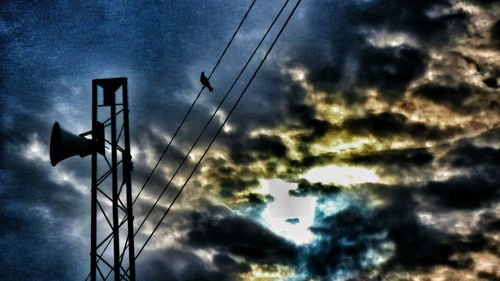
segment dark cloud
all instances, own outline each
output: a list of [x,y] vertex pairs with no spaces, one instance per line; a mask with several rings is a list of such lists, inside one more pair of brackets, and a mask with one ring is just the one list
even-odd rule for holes
[[365,255],[368,249],[376,249],[380,246],[382,238],[377,237],[384,229],[374,220],[358,209],[354,208],[349,208],[334,215],[325,217],[318,223],[311,227],[311,231],[320,237],[319,242],[309,248],[306,265],[307,269],[311,276],[318,277],[326,279],[335,272],[341,269],[351,272],[354,270],[356,272],[366,267],[363,264],[363,255]]
[[284,220],[288,223],[293,225],[299,223],[300,221],[300,219],[298,218],[291,218]]
[[470,17],[463,11],[459,10],[446,13],[432,15],[431,10],[443,10],[452,6],[451,2],[447,0],[428,0],[409,3],[392,0],[382,4],[377,1],[356,3],[356,12],[348,14],[352,23],[365,28],[381,30],[382,29],[388,29],[394,32],[406,32],[416,37],[422,42],[428,44],[442,44],[447,43],[449,39],[465,31],[466,24]]
[[[349,272],[350,276],[356,276],[364,272],[368,272],[376,266],[374,260],[367,259],[367,253],[371,251],[372,257],[383,256],[388,260],[379,268],[384,272],[390,271],[395,268],[420,271],[430,269],[438,265],[443,265],[455,268],[468,268],[472,265],[472,261],[465,253],[472,251],[479,251],[487,247],[488,243],[486,239],[480,235],[474,234],[466,236],[445,233],[423,224],[417,216],[417,210],[418,204],[414,197],[416,189],[407,187],[385,186],[379,186],[374,189],[377,195],[385,200],[385,205],[378,207],[368,207],[363,199],[353,202],[345,209],[333,214],[323,213],[318,213],[314,226],[310,229],[318,236],[318,243],[310,246],[304,251],[302,257],[306,265],[306,271],[312,276],[323,278],[334,276],[343,272]],[[336,200],[324,196],[322,200]]]
[[[310,130],[306,133],[302,134],[299,138],[301,142],[301,143],[305,144],[313,142],[318,139],[324,136],[329,132],[332,130],[333,126],[327,121],[320,120],[315,118],[313,118],[308,120],[304,127]],[[307,153],[307,150],[303,150],[304,153]]]
[[[408,85],[424,73],[429,59],[427,52],[428,47],[439,47],[449,43],[451,39],[466,33],[470,19],[468,14],[460,9],[452,9],[453,4],[447,0],[432,0],[410,3],[395,1],[353,1],[334,5],[326,2],[308,8],[308,23],[311,28],[306,32],[313,34],[318,43],[312,51],[310,46],[305,50],[299,46],[295,49],[295,60],[289,64],[306,69],[308,74],[307,79],[314,88],[339,97],[348,104],[358,103],[366,100],[365,88],[373,88],[379,92],[381,97],[391,100],[395,100],[403,95]],[[405,35],[417,45],[376,46],[369,42],[369,37],[381,33],[397,33]],[[334,17],[337,24],[328,24]]]
[[475,3],[482,4],[480,5],[485,5],[486,7],[490,7],[495,4],[499,2],[500,2],[499,0],[470,0],[470,2]]
[[242,262],[238,262],[229,256],[224,254],[218,254],[214,257],[213,261],[214,265],[222,272],[227,273],[241,273],[250,271],[250,266]]
[[403,95],[406,88],[409,83],[423,74],[427,63],[426,55],[420,50],[407,46],[400,46],[398,47],[374,48],[365,48],[361,50],[359,66],[357,77],[357,81],[359,85],[367,87],[375,87],[380,92],[381,96],[392,100]]
[[428,126],[426,123],[409,121],[407,117],[398,113],[382,112],[384,113],[370,113],[362,117],[351,117],[345,120],[340,127],[343,130],[345,130],[352,134],[359,135],[372,135],[376,137],[385,138],[396,136],[400,136],[409,137],[414,139],[427,140],[437,140],[449,137],[461,131],[461,128],[440,128]]
[[[388,191],[379,190],[380,195],[389,200],[389,205],[378,210],[376,220],[387,226],[389,231],[388,238],[396,244],[395,253],[384,267],[388,269],[394,266],[400,265],[411,270],[417,268],[428,268],[440,264],[458,268],[468,267],[471,261],[459,254],[457,260],[453,255],[483,249],[486,244],[485,240],[481,237],[474,234],[470,236],[464,236],[446,233],[422,224],[416,213],[417,202],[414,197],[414,190],[403,187]],[[390,214],[399,214],[396,217]]]
[[340,188],[334,185],[325,184],[319,183],[312,183],[304,179],[300,179],[298,182],[297,188],[289,191],[289,194],[292,196],[302,197],[306,196],[315,195],[319,196],[320,195],[325,195],[332,194],[340,192]]
[[[446,153],[439,161],[442,165],[449,165],[453,168],[465,169],[465,175],[456,176],[452,177],[445,181],[430,181],[420,190],[425,196],[425,200],[446,208],[457,209],[475,209],[483,207],[487,207],[500,199],[500,179],[497,172],[500,165],[499,159],[500,157],[499,150],[488,146],[477,146],[468,141],[466,142],[460,142]],[[499,133],[495,130],[490,131],[480,137],[490,139]]]
[[279,137],[273,136],[260,135],[254,138],[233,138],[233,141],[229,144],[231,148],[231,157],[235,162],[242,163],[249,163],[260,159],[276,157],[277,158],[285,158],[288,150]]
[[477,277],[484,280],[495,281],[499,281],[500,279],[500,275],[495,274],[497,273],[490,272],[482,271],[477,274]]
[[[46,170],[50,163],[39,160],[30,161],[16,152],[25,149],[20,143],[18,146],[9,145],[4,156],[10,163],[3,163],[0,178],[2,183],[0,189],[0,246],[3,250],[0,256],[0,268],[2,275],[10,280],[25,280],[34,278],[38,280],[69,280],[77,276],[83,276],[85,273],[82,268],[72,266],[76,263],[89,260],[81,257],[88,257],[88,245],[82,244],[79,238],[79,230],[75,228],[78,223],[86,223],[86,220],[80,220],[81,210],[87,205],[86,196],[77,191],[71,183],[64,183],[56,184],[50,180],[50,175]],[[90,216],[87,212],[82,214]]]
[[264,195],[255,193],[251,193],[247,195],[248,203],[254,207],[257,207],[255,206],[266,204],[273,201],[275,199],[270,195]]
[[339,81],[342,77],[342,70],[339,66],[334,64],[333,62],[329,62],[329,64],[325,64],[318,67],[311,68],[307,78],[308,78],[308,81],[312,83],[316,89],[329,91],[335,89]]
[[389,178],[398,179],[403,182],[409,180],[411,181],[424,179],[430,176],[434,173],[434,169],[433,165],[434,155],[428,148],[407,148],[405,149],[391,149],[372,152],[358,153],[348,156],[340,161],[353,165],[360,165],[374,168],[378,176],[382,178]]
[[84,277],[85,272],[80,268],[75,268],[74,264],[82,260],[82,256],[89,252],[83,249],[78,240],[66,236],[69,230],[66,223],[72,222],[66,218],[54,223],[49,222],[42,216],[51,208],[43,205],[33,206],[20,205],[13,209],[12,203],[2,200],[0,220],[2,227],[0,231],[0,246],[3,250],[0,259],[0,268],[5,280],[28,280],[34,278],[38,280],[70,280],[76,276]]
[[500,150],[489,146],[481,147],[476,146],[470,143],[463,143],[454,148],[450,150],[444,158],[445,162],[450,163],[453,167],[460,168],[473,168],[485,165],[492,168],[498,168],[500,165]]
[[255,178],[244,179],[236,177],[221,177],[219,179],[220,191],[221,189],[220,195],[224,197],[230,197],[239,191],[242,191],[247,189],[250,187],[259,185],[258,184],[258,180]]
[[461,108],[465,107],[464,102],[465,100],[475,94],[481,91],[472,87],[472,86],[463,83],[455,86],[445,86],[437,84],[427,84],[420,87],[415,90],[414,95],[419,96],[432,101],[436,103],[444,105],[456,110],[463,109]]
[[315,140],[326,134],[331,127],[330,123],[317,118],[314,106],[304,102],[307,93],[288,75],[278,74],[281,70],[275,67],[264,69],[265,74],[264,81],[253,86],[250,94],[255,97],[238,106],[238,113],[231,117],[231,125],[235,124],[232,131],[222,133],[218,138],[218,143],[224,145],[229,151],[232,162],[244,164],[259,160],[276,158],[281,161],[286,159],[290,148],[285,145],[279,135],[271,135],[261,134],[254,136],[248,133],[256,129],[272,129],[276,127],[284,127],[292,129],[307,130],[298,137],[304,145],[303,150],[307,152],[307,143]]
[[[258,185],[258,179],[252,171],[246,166],[235,166],[232,162],[222,158],[207,158],[204,162],[205,167],[209,168],[211,172],[207,175],[208,183],[204,188],[206,188],[218,191],[218,194],[223,198],[230,198],[238,193],[252,188]],[[248,196],[247,201],[255,201],[268,200],[265,198]]]
[[161,280],[190,281],[203,280],[201,281],[220,280],[231,280],[231,274],[241,272],[241,269],[236,266],[226,266],[225,269],[231,269],[231,271],[224,271],[217,266],[222,264],[214,259],[215,267],[210,264],[188,250],[172,248],[159,250],[154,253],[149,253],[145,255],[144,259],[140,264],[142,265],[138,269],[137,277],[144,280]]
[[297,175],[305,172],[311,168],[315,166],[320,166],[331,163],[337,156],[333,153],[325,153],[318,155],[311,155],[304,153],[303,159],[288,159],[286,163],[287,170],[284,172],[279,174],[280,177],[289,179],[293,181],[297,181]]
[[497,217],[495,213],[491,212],[486,212],[481,215],[481,216],[479,224],[480,231],[485,232],[500,232],[500,218]]
[[[281,127],[285,126],[290,129],[305,129],[308,131],[300,135],[299,139],[304,143],[312,142],[326,134],[332,126],[328,121],[322,120],[317,117],[315,105],[305,102],[308,93],[301,87],[299,83],[295,81],[288,75],[275,76],[277,74],[270,74],[270,76],[276,78],[271,81],[267,81],[272,85],[270,89],[264,90],[264,93],[272,96],[279,92],[281,96],[287,97],[279,104],[275,104],[268,113],[279,120],[275,125]],[[262,127],[267,123],[260,123],[258,127]],[[281,71],[273,68],[269,71]]]
[[483,80],[483,83],[487,86],[491,88],[493,88],[495,89],[499,87],[499,85],[497,81],[497,77],[488,77]]
[[258,153],[257,159],[273,157],[281,158],[285,157],[288,149],[283,143],[279,137],[274,136],[272,137],[260,135],[256,138],[254,142],[251,143],[251,151],[254,151]]
[[194,212],[191,219],[192,225],[192,229],[190,229],[184,242],[193,247],[200,248],[214,249],[219,251],[244,258],[248,261],[266,264],[291,264],[295,262],[297,253],[293,244],[281,237],[276,235],[260,224],[248,218],[243,217],[226,212],[219,211],[214,213],[202,212]]
[[407,168],[413,166],[424,166],[429,164],[433,162],[434,156],[427,149],[423,148],[418,148],[414,149],[386,150],[385,150],[369,154],[367,153],[363,154],[353,155],[345,161],[355,164],[370,165],[376,165],[385,166],[396,165],[400,167]]
[[500,199],[500,182],[498,175],[492,174],[496,172],[492,170],[492,173],[476,174],[468,176],[457,176],[443,182],[429,182],[425,187],[423,192],[427,195],[427,199],[431,200],[440,205],[448,208],[469,209],[473,209],[481,207],[486,207]]
[[[380,220],[384,221],[390,225],[389,236],[391,240],[395,242],[396,248],[396,253],[384,267],[389,268],[399,265],[411,270],[417,268],[430,268],[438,264],[445,265],[456,268],[467,268],[472,263],[467,257],[459,255],[457,259],[454,254],[466,253],[472,251],[478,251],[483,249],[486,243],[482,237],[475,236],[467,237],[445,233],[421,224],[416,216],[416,211],[411,207],[415,207],[415,201],[408,194],[404,194],[404,191],[400,191],[393,199],[399,202],[393,201],[390,207],[380,212]],[[388,216],[395,213],[399,214],[398,218],[389,218]]]
[[495,143],[500,141],[500,127],[495,127],[491,129],[489,129],[483,132],[478,136],[477,137],[472,139],[473,142],[475,140],[480,142],[481,143]]
[[500,49],[500,20],[497,20],[493,26],[491,28],[490,34],[492,42],[496,47],[496,48]]

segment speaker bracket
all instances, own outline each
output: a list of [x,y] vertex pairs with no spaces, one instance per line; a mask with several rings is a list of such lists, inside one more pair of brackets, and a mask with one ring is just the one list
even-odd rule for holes
[[110,106],[114,104],[115,104],[115,92],[123,85],[126,80],[126,78],[113,78],[109,79],[97,79],[93,80],[96,81],[97,85],[101,87],[103,90],[103,105],[106,106]]

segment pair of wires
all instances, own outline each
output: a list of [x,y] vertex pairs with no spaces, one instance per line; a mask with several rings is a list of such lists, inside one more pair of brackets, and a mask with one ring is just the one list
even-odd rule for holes
[[[297,0],[291,12],[290,12],[275,38],[249,80],[233,105],[222,123],[211,140],[209,144],[183,184],[180,188],[163,215],[136,255],[135,259],[137,259],[143,251],[146,246],[155,233],[159,228],[175,203],[194,174],[202,161],[207,154],[216,139],[242,99],[261,68],[275,45],[285,29],[302,0]],[[266,37],[269,33],[276,22],[289,2],[291,0],[287,0],[277,15],[245,65],[237,77],[214,113],[209,120],[184,159],[185,160],[196,144],[200,137],[204,132],[222,104],[225,99],[231,91],[234,86],[239,79],[253,57]],[[168,187],[175,175],[175,173],[169,181],[164,190]]]

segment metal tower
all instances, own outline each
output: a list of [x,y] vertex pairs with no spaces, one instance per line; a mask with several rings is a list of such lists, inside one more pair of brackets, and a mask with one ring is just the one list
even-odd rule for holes
[[[104,280],[113,274],[115,281],[124,280],[135,281],[134,233],[133,228],[134,219],[132,208],[131,173],[133,166],[130,150],[129,129],[129,119],[127,78],[96,79],[92,81],[92,133],[92,143],[104,142],[107,149],[101,152],[96,150],[92,151],[91,223],[91,272],[90,277],[92,281]],[[100,140],[98,136],[110,136],[109,139]],[[107,249],[113,241],[112,251]],[[99,152],[104,157],[98,157]],[[131,268],[128,272],[124,269]],[[109,234],[107,230],[112,230]]]

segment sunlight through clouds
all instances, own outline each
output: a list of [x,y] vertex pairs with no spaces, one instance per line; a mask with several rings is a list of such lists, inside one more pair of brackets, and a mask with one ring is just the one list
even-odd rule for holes
[[311,182],[318,182],[332,184],[336,184],[344,186],[351,186],[357,184],[373,182],[373,183],[381,181],[375,172],[369,169],[357,167],[353,167],[334,165],[328,165],[328,166],[313,168],[301,176]]
[[274,200],[267,205],[261,215],[266,226],[276,233],[298,244],[307,244],[313,240],[313,235],[308,228],[313,225],[314,219],[314,213],[316,206],[316,197],[296,197],[290,196],[288,192],[298,187],[296,183],[288,183],[282,180],[276,179],[271,180],[260,180],[261,187],[260,192],[273,196]]

